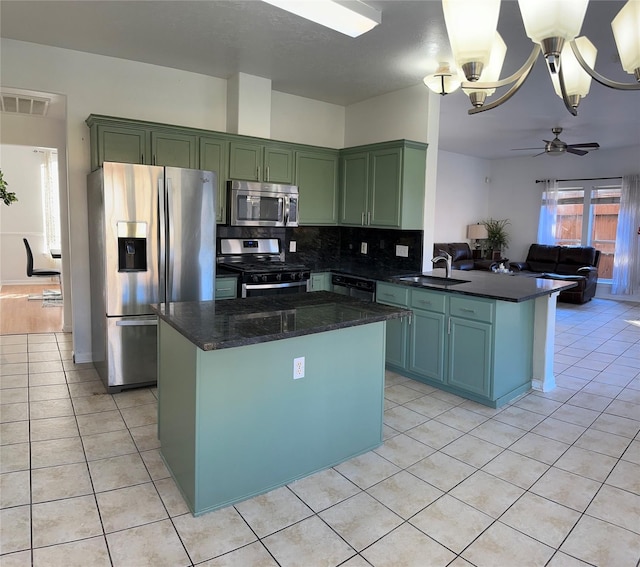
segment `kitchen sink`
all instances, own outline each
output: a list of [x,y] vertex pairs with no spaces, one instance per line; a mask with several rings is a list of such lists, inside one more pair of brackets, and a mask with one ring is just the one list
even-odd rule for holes
[[398,281],[413,283],[419,285],[429,286],[436,285],[442,285],[447,286],[465,283],[469,283],[469,280],[461,280],[452,278],[420,275],[418,276],[407,276],[397,277]]

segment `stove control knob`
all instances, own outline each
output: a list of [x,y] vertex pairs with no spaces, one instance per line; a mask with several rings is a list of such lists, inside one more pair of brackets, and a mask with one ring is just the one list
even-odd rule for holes
[[261,279],[262,279],[263,282],[267,282],[267,275],[262,275]]
[[253,282],[258,282],[259,280],[257,275],[253,275],[252,274],[251,279]]
[[282,274],[279,274],[279,272],[276,276],[276,280],[279,281],[283,280],[282,279]]

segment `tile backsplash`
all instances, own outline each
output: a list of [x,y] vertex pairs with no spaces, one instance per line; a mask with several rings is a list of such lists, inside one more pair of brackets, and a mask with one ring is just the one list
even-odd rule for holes
[[[311,269],[318,269],[360,266],[365,269],[371,269],[409,271],[420,271],[422,261],[423,231],[407,231],[358,227],[308,227],[287,228],[235,227],[218,225],[217,234],[218,238],[280,238],[285,251],[286,261],[307,264]],[[396,246],[406,247],[407,257],[396,256]],[[296,252],[289,252],[291,240],[296,242]],[[367,253],[361,253],[362,243],[366,243]]]

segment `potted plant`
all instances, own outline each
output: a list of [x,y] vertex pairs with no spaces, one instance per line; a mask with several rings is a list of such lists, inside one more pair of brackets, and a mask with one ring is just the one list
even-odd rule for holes
[[0,198],[4,203],[5,205],[9,206],[13,202],[18,200],[14,192],[7,191],[8,183],[4,180],[2,171],[0,169]]
[[491,218],[482,222],[487,229],[488,236],[487,241],[488,246],[492,251],[492,259],[500,259],[502,256],[503,249],[507,248],[510,240],[510,238],[506,228],[511,222],[507,219],[503,219],[497,220]]

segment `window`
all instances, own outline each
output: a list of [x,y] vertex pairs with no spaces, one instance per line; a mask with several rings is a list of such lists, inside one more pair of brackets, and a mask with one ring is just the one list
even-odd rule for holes
[[[588,187],[575,186],[572,182],[558,182],[557,209],[554,234],[556,245],[574,245],[593,246],[601,252],[599,267],[599,281],[608,281],[612,280],[616,234],[621,192],[621,184],[595,185]],[[543,203],[548,200],[546,192],[543,196]]]
[[54,150],[40,150],[43,154],[43,161],[41,167],[41,178],[45,242],[47,249],[61,249],[60,215],[60,207],[58,177],[58,165],[57,152]]

